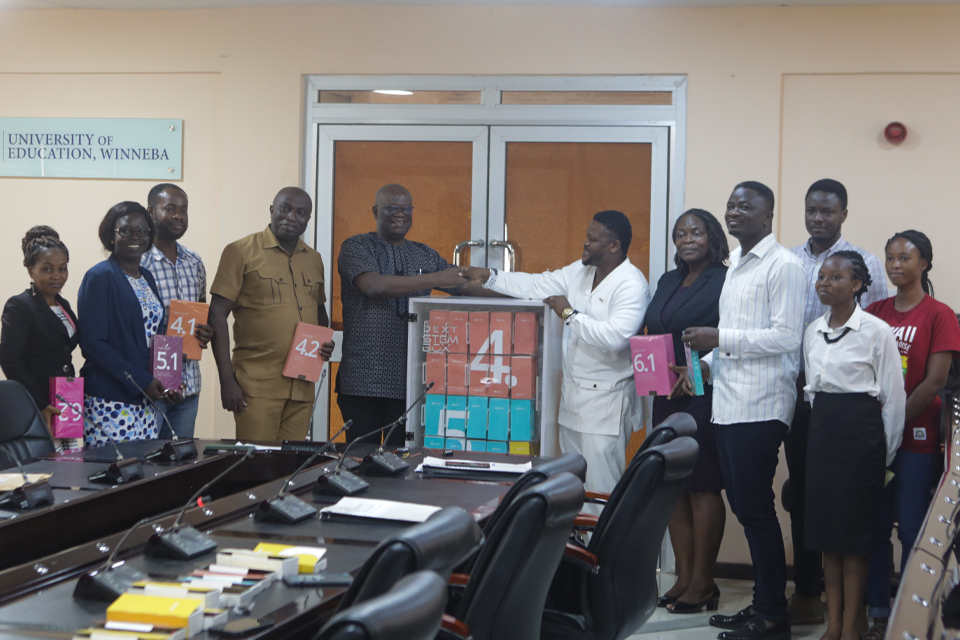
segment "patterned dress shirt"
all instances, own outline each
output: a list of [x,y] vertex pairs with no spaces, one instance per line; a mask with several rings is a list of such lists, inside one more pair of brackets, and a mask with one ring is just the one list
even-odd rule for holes
[[[198,302],[206,298],[206,273],[204,265],[199,255],[177,242],[177,264],[172,263],[155,245],[141,257],[141,266],[147,269],[154,275],[164,308],[163,325],[168,323],[170,301],[175,299],[192,302]],[[192,396],[198,394],[201,388],[201,379],[199,361],[185,359],[182,372],[185,387],[184,396]]]

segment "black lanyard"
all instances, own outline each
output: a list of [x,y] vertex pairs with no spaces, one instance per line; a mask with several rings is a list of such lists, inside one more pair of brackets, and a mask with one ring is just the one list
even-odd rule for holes
[[827,344],[833,344],[837,342],[847,335],[852,329],[851,327],[847,327],[839,336],[833,339],[827,337],[826,333],[821,334],[823,338]]

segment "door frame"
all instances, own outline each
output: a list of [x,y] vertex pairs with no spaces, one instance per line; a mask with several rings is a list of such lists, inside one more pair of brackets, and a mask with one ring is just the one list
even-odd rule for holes
[[[491,126],[490,131],[489,205],[488,213],[489,227],[487,233],[489,240],[505,240],[506,155],[508,142],[637,143],[651,143],[650,237],[649,264],[636,266],[649,268],[649,281],[654,284],[665,271],[668,248],[667,235],[668,193],[668,151],[669,133],[667,127],[562,127],[546,126]],[[488,257],[488,266],[504,269],[503,254],[505,250],[489,252]]]

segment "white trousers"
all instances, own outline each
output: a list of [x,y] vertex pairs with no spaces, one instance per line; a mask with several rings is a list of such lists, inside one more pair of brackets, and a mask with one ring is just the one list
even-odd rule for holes
[[[587,463],[585,490],[610,493],[621,477],[625,468],[625,457],[629,436],[626,429],[621,429],[620,435],[600,435],[577,432],[560,424],[559,429],[559,445],[562,453],[573,452],[582,455]],[[584,512],[598,514],[600,510],[598,505],[584,504]]]

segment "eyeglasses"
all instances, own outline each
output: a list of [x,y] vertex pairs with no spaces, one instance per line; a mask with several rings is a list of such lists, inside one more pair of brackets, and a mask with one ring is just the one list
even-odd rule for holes
[[122,227],[114,230],[122,238],[128,238],[133,237],[134,234],[142,238],[148,238],[150,235],[150,229],[145,227]]
[[395,205],[387,205],[382,207],[383,212],[389,216],[397,215],[396,214],[401,212],[407,216],[411,216],[413,212],[414,208],[412,205],[404,206],[400,207]]

